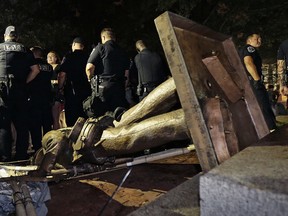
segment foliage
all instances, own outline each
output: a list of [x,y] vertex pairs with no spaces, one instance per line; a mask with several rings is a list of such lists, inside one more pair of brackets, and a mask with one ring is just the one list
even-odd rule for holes
[[[244,44],[246,35],[252,32],[258,32],[261,34],[263,43],[260,51],[263,57],[267,61],[275,61],[277,49],[281,42],[287,38],[288,32],[288,3],[284,0],[272,1],[274,0],[255,0],[251,1],[245,0],[240,1],[232,0],[207,1],[203,0],[186,1],[184,0],[159,0],[159,8],[165,10],[171,10],[173,7],[173,11],[181,15],[207,26],[216,31],[232,36],[236,46],[240,47]],[[197,13],[197,11],[201,11],[201,13]]]
[[207,20],[206,25],[211,27],[216,26],[215,30],[233,36],[234,41],[238,46],[244,43],[247,33],[258,32],[261,34],[263,43],[261,48],[262,56],[267,59],[271,59],[275,60],[277,49],[279,45],[288,35],[287,22],[287,15],[288,3],[284,0],[280,0],[276,2],[271,0],[235,1],[229,1],[227,0],[219,2],[213,16],[215,18]]
[[154,19],[166,10],[176,13],[199,23],[207,26],[216,31],[233,36],[234,43],[238,46],[242,45],[245,40],[246,33],[253,31],[260,31],[263,39],[263,44],[260,50],[265,58],[275,60],[276,52],[279,45],[288,35],[287,20],[288,22],[288,3],[284,0],[273,1],[271,0],[244,0],[240,1],[232,0],[125,0],[99,0],[95,1],[65,0],[9,0],[0,2],[0,6],[2,9],[0,16],[0,28],[4,31],[7,26],[13,24],[21,31],[21,41],[28,46],[39,45],[43,47],[48,51],[52,49],[57,51],[62,55],[70,49],[70,44],[74,36],[82,35],[87,42],[87,49],[89,50],[100,41],[99,35],[102,28],[109,26],[115,29],[117,33],[118,42],[125,47],[132,57],[135,53],[135,49],[134,44],[137,39],[146,39],[152,48],[161,51],[161,46],[154,23]]

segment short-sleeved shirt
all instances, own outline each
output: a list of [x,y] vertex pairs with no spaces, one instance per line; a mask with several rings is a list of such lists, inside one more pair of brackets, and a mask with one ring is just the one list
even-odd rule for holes
[[53,70],[52,66],[45,61],[45,60],[40,58],[36,58],[36,60],[39,66],[40,72],[28,85],[29,85],[30,95],[32,96],[32,100],[36,101],[38,103],[42,101],[51,101],[52,92],[51,79],[52,74]]
[[86,91],[90,92],[90,85],[87,79],[87,78],[85,70],[87,61],[89,56],[85,51],[81,50],[74,50],[74,52],[68,53],[63,59],[62,63],[61,63],[59,71],[67,73],[66,74],[66,81],[64,91],[65,91],[73,89],[77,95],[77,93],[81,93],[81,94]]
[[53,71],[52,73],[51,80],[57,80],[58,73],[60,72],[60,64],[56,65],[56,66]]
[[26,82],[26,79],[31,69],[29,68],[33,65],[36,65],[37,63],[32,52],[21,44],[13,41],[7,41],[5,42],[0,44],[0,78],[4,78],[8,76],[6,75],[12,74],[16,80],[20,81],[21,82]]
[[129,59],[123,49],[118,46],[115,41],[111,40],[110,40],[103,44],[99,44],[93,49],[87,62],[93,64],[95,67],[95,75],[109,76],[114,75],[119,78],[124,77],[125,71],[125,70],[129,70],[130,63]]
[[281,43],[277,52],[277,60],[285,60],[286,68],[288,68],[288,39],[286,40]]
[[151,83],[151,84],[155,83],[159,84],[164,81],[165,77],[165,75],[163,69],[163,63],[160,56],[158,54],[147,49],[145,49],[138,53],[134,58],[136,66],[138,71],[139,81],[143,84],[147,84]]
[[[239,52],[243,65],[244,65],[244,58],[247,56],[251,56],[255,65],[259,76],[261,77],[262,75],[262,59],[258,52],[256,48],[250,45],[246,45],[240,50],[240,54]],[[248,75],[250,74],[248,72],[245,66],[245,69]]]

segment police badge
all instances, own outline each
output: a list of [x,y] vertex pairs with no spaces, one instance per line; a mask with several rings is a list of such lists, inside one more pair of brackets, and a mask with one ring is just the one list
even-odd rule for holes
[[255,52],[255,48],[251,46],[248,46],[247,49],[249,53],[251,53]]

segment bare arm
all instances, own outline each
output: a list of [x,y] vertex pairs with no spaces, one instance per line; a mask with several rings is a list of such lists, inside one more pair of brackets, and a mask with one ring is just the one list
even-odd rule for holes
[[31,71],[30,72],[28,75],[27,80],[26,78],[26,83],[29,83],[30,82],[39,74],[40,70],[38,65],[33,65],[31,66],[30,67]]
[[284,84],[285,80],[284,79],[284,74],[285,76],[284,71],[284,62],[286,61],[282,60],[277,60],[277,70],[278,78],[281,78],[279,79],[280,85]]
[[244,59],[244,63],[246,67],[247,70],[254,80],[256,81],[260,80],[260,78],[257,72],[257,69],[255,65],[252,57],[250,56],[245,56]]
[[87,63],[86,67],[86,71],[87,79],[90,81],[93,76],[94,76],[95,66],[93,64],[89,63]]
[[283,60],[277,60],[277,69],[278,81],[280,88],[280,93],[284,95],[287,95],[288,93],[288,88],[286,84],[286,76],[284,68],[285,68],[285,61]]

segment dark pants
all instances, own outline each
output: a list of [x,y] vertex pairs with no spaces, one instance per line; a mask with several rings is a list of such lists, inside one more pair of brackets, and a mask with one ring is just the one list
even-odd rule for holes
[[8,91],[7,82],[2,82],[1,80],[0,85],[0,161],[9,161],[11,160],[12,152],[12,141],[11,122],[11,116],[8,107],[7,103],[8,99]]
[[142,101],[150,92],[154,90],[157,86],[147,86],[143,88],[143,93],[140,97],[139,95],[139,101]]
[[[41,141],[43,135],[42,130],[42,128],[44,133],[49,131],[52,127],[51,125],[52,123],[51,118],[52,120],[52,116],[51,112],[47,113],[43,112],[44,106],[38,101],[31,101],[31,103],[29,103],[29,118],[28,120],[29,124],[28,124],[32,142],[33,148],[35,152],[42,147]],[[50,122],[45,122],[46,120],[42,118],[50,118]],[[51,108],[47,102],[47,110],[50,109],[51,111]],[[47,124],[44,129],[43,121]]]
[[10,90],[9,99],[9,103],[8,108],[10,112],[11,116],[11,119],[14,125],[16,132],[17,136],[16,143],[16,152],[15,159],[18,160],[28,159],[29,158],[27,152],[29,145],[29,126],[28,128],[29,121],[29,117],[28,113],[30,112],[28,108],[27,93],[26,88],[23,86],[18,87],[18,86],[12,87]]
[[268,93],[263,84],[255,84],[255,81],[251,80],[250,81],[253,91],[256,97],[263,114],[265,120],[270,131],[271,130],[276,128],[276,119],[270,104]]
[[52,109],[51,104],[49,101],[47,104],[42,106],[41,111],[41,123],[43,132],[43,136],[44,135],[51,130],[52,130],[53,119],[52,114]]
[[0,104],[0,161],[9,161],[11,160],[12,148],[12,143],[11,124],[10,115],[9,115],[7,107],[4,104],[2,100],[2,98],[0,98],[1,103]]
[[107,112],[110,111],[110,112],[114,112],[117,107],[120,107],[129,108],[129,105],[126,99],[126,95],[124,82],[116,81],[117,82],[111,81],[105,81],[100,84],[99,88],[102,90],[98,92],[100,95],[96,94],[96,92],[93,92],[91,96],[86,99],[83,104],[83,107],[88,117],[99,117],[103,115]]
[[72,91],[65,94],[65,118],[67,126],[70,127],[74,126],[74,125],[79,117],[87,118],[87,116],[84,111],[83,108],[82,102],[89,96],[90,92],[79,92],[74,95],[72,92]]

